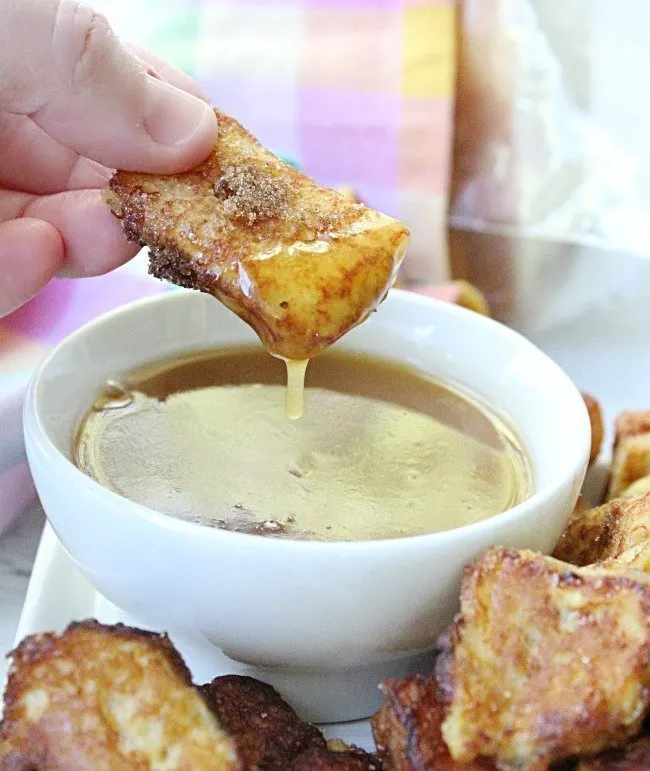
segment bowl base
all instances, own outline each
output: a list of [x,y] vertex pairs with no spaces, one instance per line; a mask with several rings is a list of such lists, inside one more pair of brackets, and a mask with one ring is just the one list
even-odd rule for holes
[[339,669],[315,670],[304,670],[250,666],[236,661],[219,650],[222,666],[225,660],[231,663],[232,672],[252,677],[267,683],[279,692],[305,721],[322,724],[345,722],[366,719],[372,716],[382,704],[382,698],[379,686],[381,682],[390,679],[432,672],[435,660],[435,651],[430,651],[370,666]]

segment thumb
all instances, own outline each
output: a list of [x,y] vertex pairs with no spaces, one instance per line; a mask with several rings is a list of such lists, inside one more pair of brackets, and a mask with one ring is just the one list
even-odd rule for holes
[[202,161],[212,149],[216,141],[217,125],[215,114],[207,103],[153,75],[144,62],[134,55],[117,39],[105,17],[78,0],[0,0],[0,8],[9,7],[0,29],[0,110],[29,115],[41,128],[62,144],[106,166],[128,170],[168,173],[184,170]]

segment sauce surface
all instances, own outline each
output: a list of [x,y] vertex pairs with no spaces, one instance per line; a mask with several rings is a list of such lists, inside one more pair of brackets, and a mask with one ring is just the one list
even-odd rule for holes
[[77,465],[103,485],[132,500],[171,515],[209,525],[272,536],[322,540],[358,540],[381,539],[436,532],[481,520],[510,508],[532,493],[531,472],[518,440],[506,424],[468,396],[408,368],[390,362],[347,353],[328,352],[312,360],[307,373],[306,410],[300,421],[287,421],[284,400],[285,364],[256,348],[204,353],[144,367],[118,384],[108,385],[82,424],[74,450]]

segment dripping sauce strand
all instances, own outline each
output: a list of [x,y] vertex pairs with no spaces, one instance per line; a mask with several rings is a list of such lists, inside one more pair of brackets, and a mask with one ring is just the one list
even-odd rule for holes
[[304,386],[306,370],[310,359],[300,360],[294,360],[284,359],[287,370],[287,384],[285,400],[285,408],[288,418],[292,420],[296,420],[302,417],[304,410]]

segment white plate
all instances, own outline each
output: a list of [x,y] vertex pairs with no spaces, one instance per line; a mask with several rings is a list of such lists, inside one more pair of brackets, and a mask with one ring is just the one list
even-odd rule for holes
[[[71,621],[92,618],[107,624],[122,622],[130,626],[146,628],[137,618],[130,617],[123,613],[97,592],[80,573],[60,544],[51,527],[46,523],[41,539],[15,640],[16,644],[27,635],[45,631],[61,632]],[[216,676],[241,672],[245,669],[223,655],[219,661],[219,668],[215,670],[215,650],[210,647],[209,653],[194,640],[189,640],[171,630],[166,630],[188,665],[196,683],[206,683]],[[325,725],[322,730],[326,738],[339,738],[348,743],[372,750],[374,746],[368,721]]]

